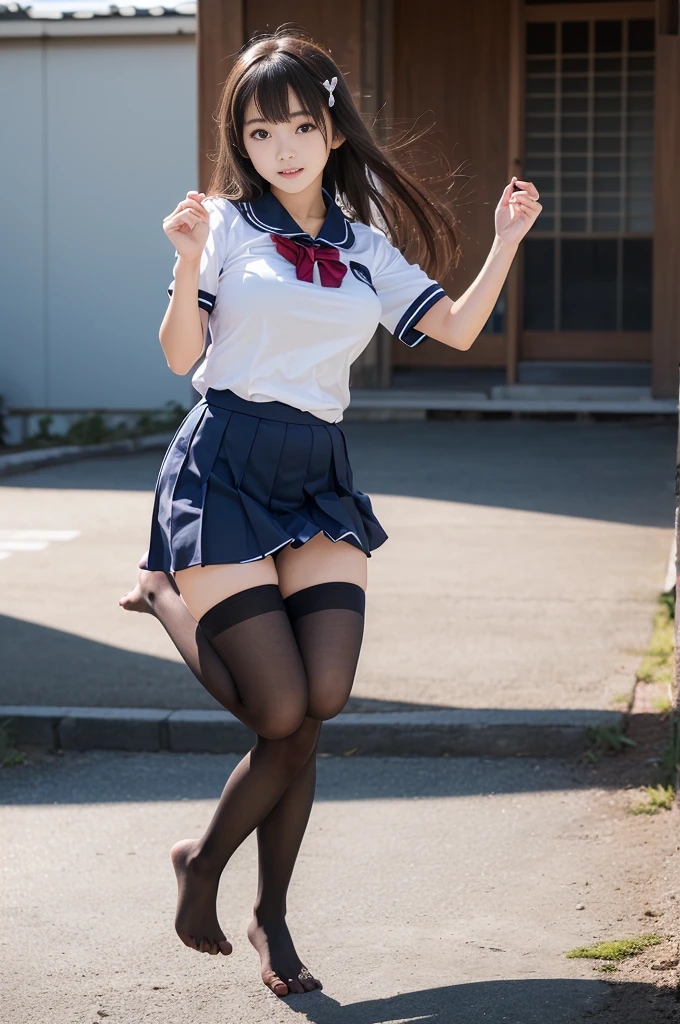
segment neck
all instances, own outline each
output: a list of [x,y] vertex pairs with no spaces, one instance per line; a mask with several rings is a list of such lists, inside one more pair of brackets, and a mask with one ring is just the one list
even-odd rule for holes
[[297,193],[285,192],[273,184],[269,185],[271,192],[300,227],[306,222],[319,220],[323,222],[326,215],[326,209],[322,193],[322,173],[304,189]]

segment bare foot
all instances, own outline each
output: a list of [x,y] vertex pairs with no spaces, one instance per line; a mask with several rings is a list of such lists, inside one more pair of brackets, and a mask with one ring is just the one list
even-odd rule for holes
[[178,895],[175,925],[177,933],[185,945],[202,952],[229,955],[232,951],[232,945],[226,938],[218,922],[216,910],[216,899],[219,879],[202,869],[195,855],[198,840],[183,840],[174,845],[170,854],[178,883]]
[[299,994],[316,989],[322,989],[322,983],[312,976],[297,955],[285,919],[281,919],[275,922],[261,922],[255,915],[248,928],[248,938],[260,955],[263,983],[277,995]]
[[126,610],[154,614],[154,600],[161,588],[171,588],[177,593],[177,587],[170,575],[160,571],[150,571],[146,569],[148,552],[142,556],[139,562],[139,570],[137,584],[132,590],[119,600],[119,605]]

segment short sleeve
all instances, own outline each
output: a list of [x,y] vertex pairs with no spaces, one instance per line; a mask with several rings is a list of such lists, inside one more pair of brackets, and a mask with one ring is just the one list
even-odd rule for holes
[[[198,290],[198,305],[209,313],[213,310],[216,301],[219,277],[226,257],[227,239],[230,222],[233,218],[223,204],[228,201],[206,198],[201,203],[209,211],[209,234],[201,257]],[[173,294],[177,263],[180,255],[175,249],[175,263],[173,267],[173,279],[167,290],[169,297]]]
[[414,327],[430,308],[447,294],[440,284],[433,280],[416,264],[409,263],[399,250],[389,242],[385,235],[376,230],[377,241],[373,271],[373,284],[382,306],[380,323],[410,348],[418,344],[427,336]]

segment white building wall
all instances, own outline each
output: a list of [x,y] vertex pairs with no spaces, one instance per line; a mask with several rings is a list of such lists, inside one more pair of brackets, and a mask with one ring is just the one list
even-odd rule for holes
[[195,399],[188,377],[177,377],[168,369],[158,339],[158,329],[168,302],[166,289],[172,275],[174,249],[162,230],[162,220],[197,182],[196,63],[193,36],[64,39],[3,40],[0,49],[0,94],[13,99],[0,105],[0,182],[4,198],[3,243],[0,247],[0,393],[9,409],[154,409],[173,399],[187,406]]
[[46,287],[44,250],[45,216],[44,194],[45,170],[44,122],[41,114],[44,92],[41,47],[18,40],[11,48],[0,47],[0,96],[7,98],[0,105],[0,188],[3,207],[2,227],[0,231],[0,394],[7,404],[13,403],[23,407],[44,404],[47,393],[47,363],[45,305]]

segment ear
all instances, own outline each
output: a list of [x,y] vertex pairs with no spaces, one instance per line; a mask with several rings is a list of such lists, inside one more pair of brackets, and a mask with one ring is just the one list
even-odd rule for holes
[[334,133],[333,138],[331,144],[331,149],[337,149],[345,140],[346,142],[346,137],[340,132],[336,130]]

